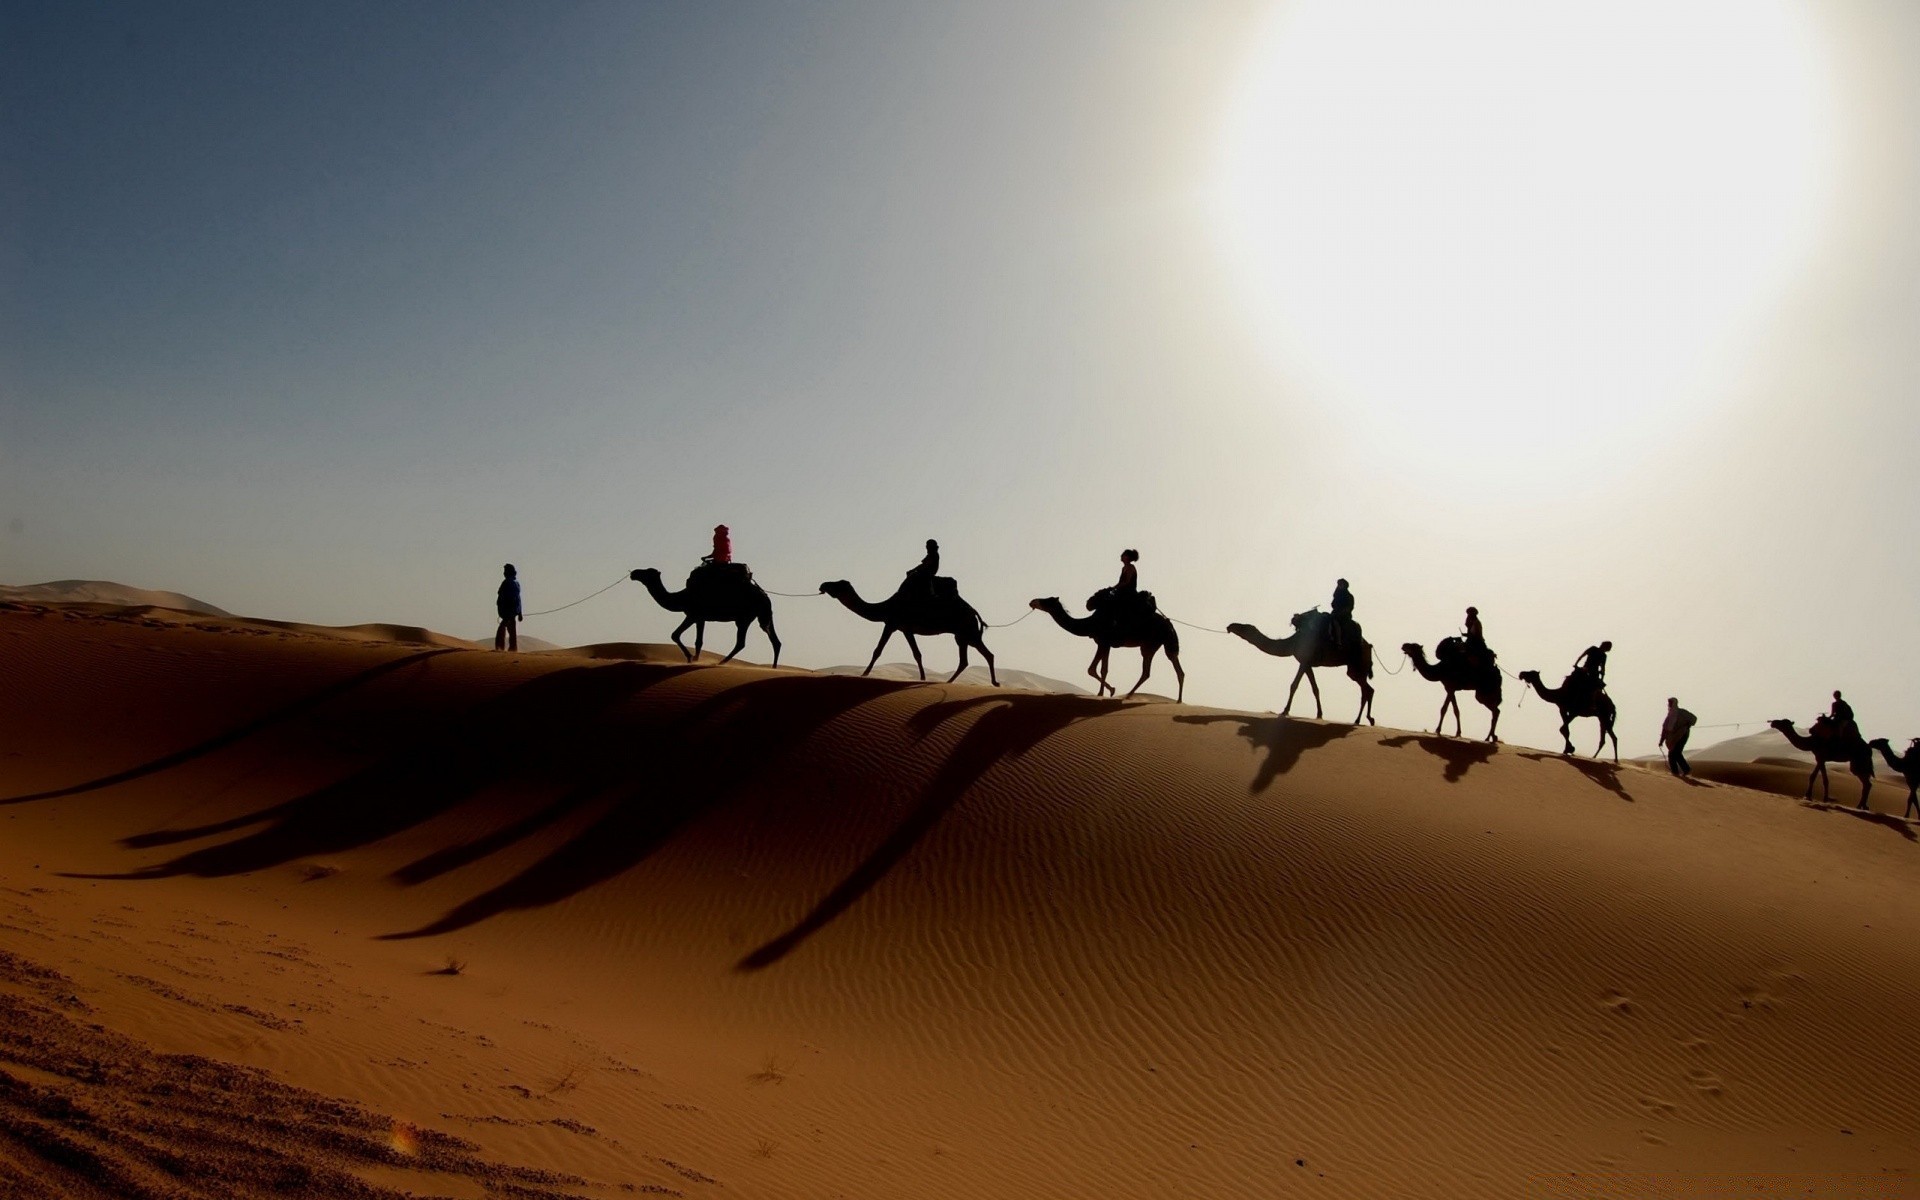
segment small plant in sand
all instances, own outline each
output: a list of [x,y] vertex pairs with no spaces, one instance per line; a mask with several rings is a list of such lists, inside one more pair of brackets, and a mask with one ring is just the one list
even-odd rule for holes
[[467,966],[464,960],[449,955],[444,961],[443,966],[430,973],[433,975],[458,976],[463,974]]
[[556,1080],[546,1089],[549,1095],[576,1090],[584,1081],[589,1071],[585,1064],[573,1063],[566,1066]]
[[774,1055],[769,1053],[759,1070],[748,1076],[749,1082],[756,1084],[783,1084],[787,1078],[787,1067]]
[[775,1141],[763,1137],[757,1139],[753,1151],[755,1157],[763,1159],[773,1158],[780,1145]]

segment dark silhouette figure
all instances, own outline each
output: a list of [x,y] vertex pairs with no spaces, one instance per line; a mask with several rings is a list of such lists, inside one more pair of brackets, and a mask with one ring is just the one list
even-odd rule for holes
[[517,623],[524,618],[521,588],[514,565],[506,563],[503,568],[503,579],[496,594],[496,610],[499,620],[494,641],[494,649],[517,652]]
[[1498,750],[1494,741],[1476,742],[1465,742],[1447,737],[1421,734],[1417,735],[1404,735],[1382,739],[1380,745],[1390,748],[1401,748],[1411,744],[1442,760],[1446,764],[1442,777],[1449,783],[1458,782],[1473,765],[1489,761]]
[[714,527],[711,553],[702,559],[703,564],[732,564],[732,550],[728,525],[721,524]]
[[1179,723],[1198,725],[1229,723],[1239,726],[1239,736],[1247,740],[1253,748],[1264,751],[1265,755],[1249,787],[1249,793],[1265,792],[1279,776],[1292,770],[1306,751],[1316,750],[1349,735],[1351,728],[1334,725],[1318,725],[1277,716],[1271,718],[1242,714],[1215,714],[1175,717]]
[[936,540],[928,539],[925,544],[926,552],[921,562],[907,572],[901,591],[916,590],[925,597],[932,599],[940,564],[939,546]]
[[1479,617],[1477,607],[1470,606],[1466,609],[1463,630],[1463,635],[1469,647],[1484,648],[1485,644],[1484,629]]
[[1118,595],[1130,598],[1138,595],[1137,569],[1136,564],[1140,555],[1136,549],[1124,549],[1120,557],[1122,565],[1118,579],[1113,590]]
[[1878,749],[1890,767],[1901,774],[1909,789],[1907,804],[1902,813],[1903,820],[1910,814],[1920,819],[1920,738],[1913,739],[1903,757],[1894,755],[1888,739],[1878,738],[1868,743],[1871,748]]
[[1574,674],[1583,674],[1591,678],[1593,686],[1600,687],[1605,683],[1608,656],[1613,646],[1609,639],[1595,646],[1590,646],[1580,655],[1573,668]]
[[1680,707],[1676,698],[1670,697],[1667,703],[1667,711],[1660,734],[1659,745],[1666,748],[1670,772],[1676,776],[1684,778],[1691,775],[1691,769],[1683,754],[1684,749],[1697,718],[1691,712]]
[[[1030,601],[1030,607],[1048,613],[1060,627],[1077,636],[1093,639],[1098,647],[1087,673],[1098,682],[1097,695],[1117,694],[1107,678],[1111,650],[1116,647],[1138,647],[1142,654],[1142,675],[1126,696],[1133,696],[1148,679],[1155,655],[1164,648],[1177,678],[1177,702],[1184,700],[1184,672],[1179,660],[1179,637],[1171,621],[1156,610],[1149,593],[1139,593],[1140,603],[1130,608],[1123,605],[1089,605],[1095,610],[1086,618],[1070,616],[1058,598],[1037,598]],[[1110,588],[1093,599],[1112,592]]]
[[1845,700],[1838,689],[1832,693],[1832,703],[1830,707],[1829,716],[1834,723],[1840,735],[1860,738],[1860,734],[1851,705]]
[[1440,734],[1450,707],[1456,719],[1456,737],[1461,736],[1461,717],[1456,692],[1463,690],[1471,690],[1477,701],[1490,711],[1491,719],[1486,742],[1497,742],[1497,728],[1503,697],[1503,684],[1496,657],[1482,642],[1476,655],[1469,641],[1459,637],[1449,637],[1435,647],[1435,663],[1429,664],[1422,646],[1417,643],[1405,643],[1402,648],[1422,678],[1442,684],[1446,692],[1434,732]]
[[[923,682],[927,678],[916,636],[954,636],[958,647],[959,662],[949,684],[968,666],[970,648],[977,649],[986,661],[994,687],[998,685],[994,656],[982,639],[986,624],[978,612],[958,595],[956,581],[947,577],[931,577],[923,582],[910,573],[893,596],[877,604],[863,600],[847,580],[823,582],[819,589],[859,616],[883,624],[883,631],[863,676],[869,674],[896,630],[904,634]],[[927,556],[937,564],[937,549]]]
[[1560,731],[1564,742],[1563,755],[1574,755],[1575,750],[1569,734],[1571,721],[1583,717],[1595,717],[1600,725],[1600,738],[1594,757],[1604,750],[1610,738],[1613,742],[1615,763],[1619,760],[1618,744],[1614,729],[1616,707],[1603,688],[1577,668],[1557,689],[1546,686],[1537,670],[1521,671],[1518,678],[1523,682],[1531,685],[1540,696],[1558,709],[1561,719]]
[[1315,668],[1342,668],[1360,689],[1361,703],[1353,723],[1357,725],[1362,717],[1375,724],[1371,711],[1374,695],[1372,650],[1356,624],[1345,643],[1337,643],[1331,631],[1337,620],[1329,614],[1312,610],[1292,616],[1293,635],[1277,639],[1269,637],[1250,624],[1230,623],[1226,630],[1269,655],[1294,658],[1299,665],[1280,715],[1287,716],[1302,678],[1308,682],[1315,702],[1317,719],[1324,716],[1320,693],[1314,673]]
[[[781,645],[774,628],[771,602],[743,564],[707,563],[690,574],[684,591],[667,592],[658,569],[646,568],[631,571],[630,578],[643,584],[655,601],[667,610],[685,614],[685,619],[672,631],[671,638],[691,662],[703,648],[704,626],[709,621],[735,624],[737,642],[722,662],[731,661],[744,647],[749,625],[758,622],[773,648],[773,665],[777,666]],[[680,636],[690,625],[696,628],[695,648],[688,650]]]
[[1844,762],[1861,784],[1861,797],[1856,809],[1866,810],[1874,772],[1871,749],[1855,730],[1849,733],[1829,715],[1815,720],[1807,735],[1798,734],[1790,720],[1782,719],[1769,722],[1770,727],[1782,733],[1795,748],[1814,755],[1815,765],[1809,776],[1805,799],[1811,801],[1814,781],[1817,777],[1822,785],[1822,802],[1830,802],[1830,781],[1826,766],[1828,762]]
[[1347,580],[1339,578],[1329,604],[1331,619],[1331,636],[1335,646],[1343,646],[1350,638],[1357,641],[1361,632],[1353,617],[1355,602]]

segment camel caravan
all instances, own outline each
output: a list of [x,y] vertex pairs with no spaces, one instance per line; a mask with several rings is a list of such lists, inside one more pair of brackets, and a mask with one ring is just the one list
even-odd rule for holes
[[[1461,633],[1436,643],[1430,658],[1423,644],[1408,641],[1400,647],[1417,674],[1445,690],[1434,732],[1440,735],[1451,712],[1455,737],[1462,736],[1460,692],[1467,692],[1490,714],[1485,742],[1496,743],[1506,677],[1530,688],[1559,712],[1564,755],[1577,754],[1570,732],[1573,721],[1592,718],[1599,726],[1596,759],[1611,745],[1616,764],[1619,760],[1615,705],[1605,690],[1610,640],[1586,648],[1556,688],[1533,668],[1508,677],[1484,636],[1477,608],[1468,607]],[[922,681],[927,677],[918,638],[952,636],[958,649],[958,665],[947,681],[957,679],[977,650],[995,687],[999,686],[995,660],[983,637],[991,626],[960,594],[955,579],[940,574],[939,545],[930,538],[923,558],[884,601],[866,601],[848,580],[823,581],[818,589],[858,616],[883,627],[863,675],[869,675],[896,632],[904,636]],[[1154,595],[1138,588],[1138,551],[1126,549],[1117,582],[1088,597],[1085,616],[1072,615],[1058,597],[1032,599],[1029,608],[1048,614],[1061,629],[1096,645],[1087,670],[1100,697],[1119,695],[1109,679],[1111,652],[1118,647],[1140,650],[1143,670],[1125,696],[1132,697],[1150,679],[1155,660],[1163,650],[1176,678],[1176,702],[1184,701],[1184,677],[1176,622],[1159,610]],[[661,607],[684,617],[669,636],[690,662],[700,654],[708,621],[735,625],[737,642],[722,661],[729,662],[743,650],[750,626],[757,624],[768,637],[776,667],[782,646],[774,628],[771,600],[745,564],[733,562],[729,527],[716,526],[711,549],[678,592],[667,591],[657,568],[630,572]],[[1317,607],[1292,615],[1290,634],[1273,638],[1247,622],[1229,624],[1225,631],[1266,653],[1298,664],[1280,714],[1287,716],[1302,680],[1308,684],[1318,718],[1325,717],[1316,668],[1340,669],[1357,686],[1361,700],[1353,721],[1373,723],[1375,651],[1353,616],[1355,601],[1347,580],[1340,579],[1326,612]],[[1810,801],[1816,780],[1830,797],[1827,763],[1842,763],[1860,780],[1862,810],[1873,782],[1875,750],[1909,785],[1905,814],[1920,817],[1920,737],[1899,756],[1886,738],[1864,740],[1850,707],[1836,690],[1831,712],[1816,719],[1804,736],[1788,719],[1770,722],[1793,746],[1814,758],[1805,796]],[[1671,700],[1662,740],[1676,775],[1689,772],[1681,752],[1694,719]],[[696,631],[691,650],[681,638],[690,626]]]

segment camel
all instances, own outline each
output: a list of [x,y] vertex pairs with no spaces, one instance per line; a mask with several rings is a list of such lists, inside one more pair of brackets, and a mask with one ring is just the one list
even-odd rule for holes
[[1061,628],[1072,634],[1096,640],[1097,651],[1087,671],[1098,683],[1097,695],[1116,694],[1116,690],[1107,680],[1110,650],[1116,647],[1138,647],[1142,652],[1143,674],[1126,696],[1131,697],[1148,680],[1155,655],[1164,648],[1177,677],[1177,703],[1184,700],[1184,672],[1179,660],[1179,638],[1172,622],[1162,614],[1143,608],[1140,612],[1108,618],[1097,615],[1075,617],[1068,614],[1059,598],[1039,598],[1030,601],[1030,607],[1048,613]]
[[1302,678],[1308,682],[1316,707],[1316,719],[1324,716],[1320,693],[1314,673],[1314,668],[1341,667],[1360,689],[1361,703],[1353,722],[1356,726],[1363,716],[1371,724],[1377,724],[1372,714],[1374,688],[1370,681],[1373,673],[1373,650],[1354,626],[1354,637],[1346,645],[1336,646],[1326,633],[1329,614],[1312,610],[1293,616],[1294,633],[1286,638],[1272,639],[1252,625],[1241,623],[1228,624],[1227,632],[1239,637],[1270,656],[1295,658],[1299,665],[1280,715],[1288,715]]
[[[697,569],[689,578],[686,590],[670,593],[664,588],[660,571],[651,567],[631,571],[630,578],[643,584],[656,602],[665,609],[685,614],[685,619],[672,631],[671,639],[691,662],[703,648],[705,624],[710,621],[732,623],[737,627],[737,643],[721,662],[730,662],[744,647],[749,625],[757,622],[769,638],[773,652],[773,665],[777,667],[781,644],[774,629],[771,600],[744,569],[708,574],[709,568]],[[680,636],[690,626],[695,626],[696,643],[690,652]]]
[[959,651],[959,664],[947,682],[951,683],[968,665],[969,648],[977,648],[986,661],[993,686],[998,687],[994,656],[982,640],[986,623],[977,611],[960,597],[951,579],[936,577],[932,595],[904,584],[890,598],[877,604],[865,601],[847,580],[823,582],[819,589],[860,617],[883,624],[883,632],[863,676],[868,675],[896,630],[903,633],[923,681],[927,678],[916,636],[953,635]]
[[1811,802],[1814,779],[1819,778],[1823,788],[1823,802],[1830,802],[1830,783],[1826,767],[1827,762],[1844,762],[1861,783],[1862,793],[1857,809],[1866,810],[1874,772],[1871,747],[1856,734],[1849,738],[1836,729],[1828,717],[1816,718],[1806,737],[1795,730],[1792,720],[1782,719],[1769,722],[1770,727],[1782,733],[1795,748],[1813,754],[1816,764],[1809,776],[1805,799]]
[[1878,749],[1890,767],[1901,774],[1910,789],[1907,805],[1902,814],[1904,820],[1909,812],[1920,818],[1920,738],[1913,739],[1904,756],[1895,757],[1888,739],[1880,738],[1868,742],[1870,748]]
[[1518,678],[1533,687],[1543,699],[1557,708],[1561,717],[1560,731],[1564,742],[1563,754],[1574,756],[1576,752],[1569,733],[1571,720],[1592,716],[1599,721],[1601,734],[1594,757],[1598,758],[1610,738],[1613,743],[1615,763],[1619,762],[1619,748],[1614,728],[1616,708],[1602,685],[1583,689],[1571,686],[1575,680],[1570,675],[1558,689],[1547,687],[1536,669],[1519,672]]
[[1477,701],[1491,712],[1491,720],[1486,742],[1497,742],[1497,729],[1503,697],[1502,677],[1490,650],[1484,663],[1476,663],[1465,656],[1466,644],[1458,637],[1451,637],[1438,644],[1435,651],[1437,663],[1429,664],[1422,646],[1417,643],[1406,643],[1402,647],[1415,669],[1423,678],[1444,684],[1445,694],[1434,733],[1441,734],[1446,714],[1450,706],[1456,718],[1456,737],[1461,736],[1461,715],[1456,693],[1461,690],[1471,690]]

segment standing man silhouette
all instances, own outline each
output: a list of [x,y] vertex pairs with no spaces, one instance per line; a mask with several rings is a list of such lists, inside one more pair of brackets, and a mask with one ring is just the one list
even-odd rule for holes
[[1679,707],[1677,698],[1670,697],[1667,702],[1667,713],[1662,727],[1659,744],[1667,749],[1668,766],[1673,775],[1683,778],[1691,775],[1691,769],[1684,756],[1683,751],[1697,718],[1689,711]]
[[496,594],[496,610],[499,620],[494,641],[494,649],[517,652],[517,623],[524,618],[522,603],[522,593],[515,566],[506,563],[503,568],[503,579]]

